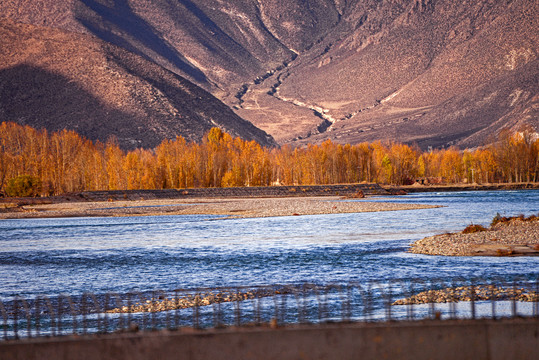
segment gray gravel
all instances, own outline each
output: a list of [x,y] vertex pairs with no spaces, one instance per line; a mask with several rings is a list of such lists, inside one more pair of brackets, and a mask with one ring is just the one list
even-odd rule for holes
[[455,234],[445,234],[428,237],[413,243],[409,251],[413,253],[421,254],[455,256],[475,256],[473,255],[496,256],[539,255],[539,220],[529,221],[513,220],[508,223],[500,223],[491,228],[487,231],[468,234],[457,233]]
[[340,197],[296,197],[274,198],[225,198],[171,199],[124,201],[100,202],[82,202],[30,205],[0,213],[0,218],[74,217],[81,216],[128,216],[190,214],[224,215],[237,218],[309,215],[321,214],[369,212],[420,209],[438,207],[429,205],[342,201]]

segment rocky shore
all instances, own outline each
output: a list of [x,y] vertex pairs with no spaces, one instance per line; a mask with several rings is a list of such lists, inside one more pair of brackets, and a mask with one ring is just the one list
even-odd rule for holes
[[403,190],[408,193],[425,192],[448,192],[471,191],[493,191],[516,190],[539,189],[539,183],[489,183],[479,184],[475,183],[457,184],[430,184],[422,185],[418,183],[411,185],[404,185],[396,186],[388,185],[383,188],[389,191]]
[[412,253],[420,254],[454,256],[539,256],[539,219],[524,221],[518,217],[505,222],[500,222],[483,231],[468,233],[456,233],[437,235],[425,238],[412,244],[409,250]]
[[478,285],[476,286],[467,286],[424,291],[409,297],[395,301],[392,305],[406,305],[415,304],[438,303],[447,303],[465,301],[485,301],[490,300],[503,301],[512,300],[528,302],[535,302],[539,301],[539,294],[535,291],[522,288],[505,288],[492,285]]

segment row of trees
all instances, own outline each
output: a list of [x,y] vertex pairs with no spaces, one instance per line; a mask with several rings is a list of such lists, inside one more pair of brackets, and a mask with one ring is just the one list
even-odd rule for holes
[[278,149],[263,148],[255,142],[234,138],[214,127],[200,143],[188,143],[182,137],[163,141],[157,148],[149,150],[139,149],[127,152],[121,150],[116,141],[92,142],[69,130],[53,133],[4,121],[0,126],[0,191],[11,193],[18,183],[34,187],[36,195],[46,195],[77,191],[95,190],[151,189],[205,187],[262,186],[279,184],[296,185],[371,182],[390,184],[408,184],[419,178],[436,178],[448,183],[474,182],[481,183],[504,182],[536,182],[539,174],[539,143],[530,127],[516,133],[502,132],[492,145],[472,151],[460,151],[455,148],[424,152],[415,147],[393,142],[387,143],[377,142],[354,145],[335,144],[328,140],[320,145],[310,145],[305,148],[282,147]]

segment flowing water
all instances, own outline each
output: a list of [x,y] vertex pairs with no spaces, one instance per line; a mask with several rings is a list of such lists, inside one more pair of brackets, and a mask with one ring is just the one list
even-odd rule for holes
[[471,223],[488,225],[497,212],[505,216],[539,214],[539,190],[525,191],[420,193],[390,198],[378,198],[356,201],[388,201],[444,205],[440,208],[420,210],[245,219],[224,219],[217,216],[195,215],[101,218],[73,218],[2,220],[0,226],[0,299],[10,299],[17,295],[28,298],[44,295],[53,296],[61,293],[75,295],[88,291],[95,293],[141,291],[204,287],[309,283],[323,284],[411,278],[432,279],[446,279],[476,277],[506,277],[522,275],[531,279],[539,274],[539,257],[447,257],[410,254],[406,251],[410,243],[429,235],[460,230]]

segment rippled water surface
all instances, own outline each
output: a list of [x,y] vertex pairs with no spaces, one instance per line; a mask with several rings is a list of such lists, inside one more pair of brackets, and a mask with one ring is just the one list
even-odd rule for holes
[[429,193],[420,193],[394,198],[377,198],[373,200],[444,205],[442,208],[420,210],[246,219],[225,219],[215,216],[198,215],[103,218],[67,218],[0,221],[0,298],[9,298],[17,294],[30,298],[40,294],[55,295],[60,293],[77,294],[87,291],[98,293],[127,291],[221,286],[283,284],[305,282],[324,284],[328,283],[399,278],[421,278],[490,277],[522,274],[530,277],[539,275],[539,257],[450,257],[415,255],[405,252],[410,243],[429,235],[460,230],[470,223],[488,225],[498,211],[502,216],[539,213],[539,191],[528,191]]

